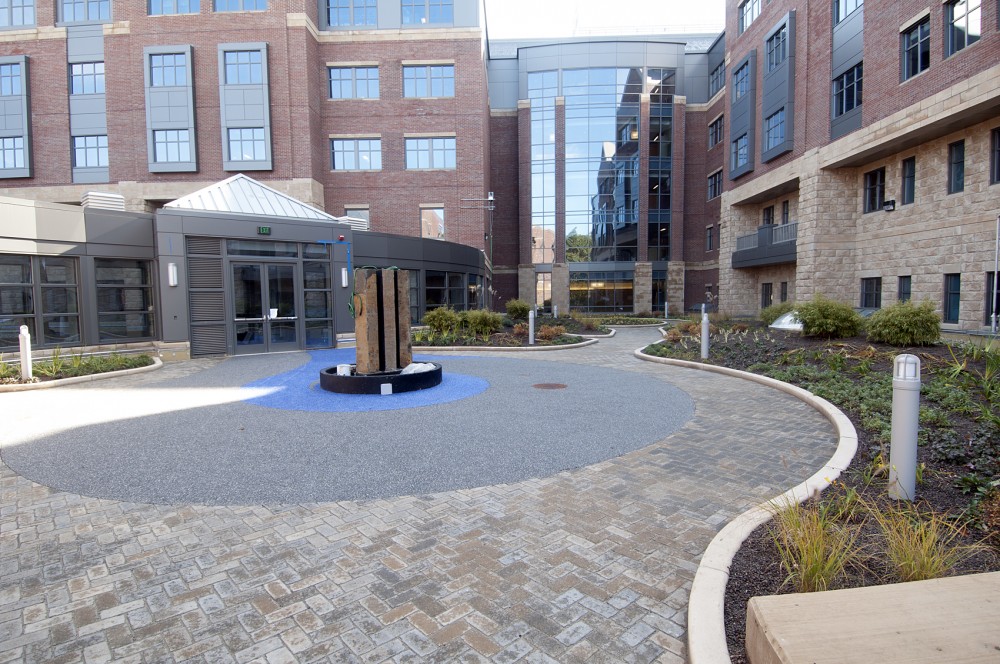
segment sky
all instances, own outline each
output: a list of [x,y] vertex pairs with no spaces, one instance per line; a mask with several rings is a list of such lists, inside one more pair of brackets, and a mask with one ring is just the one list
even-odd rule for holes
[[721,32],[724,27],[725,0],[485,0],[489,39],[581,36],[611,34],[701,33]]

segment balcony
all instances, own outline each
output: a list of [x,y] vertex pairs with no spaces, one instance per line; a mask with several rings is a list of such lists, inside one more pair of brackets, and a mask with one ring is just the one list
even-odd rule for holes
[[736,242],[736,250],[732,255],[732,267],[735,269],[774,265],[796,262],[797,258],[796,250],[797,222],[779,225],[772,224],[760,226],[755,233],[737,237]]

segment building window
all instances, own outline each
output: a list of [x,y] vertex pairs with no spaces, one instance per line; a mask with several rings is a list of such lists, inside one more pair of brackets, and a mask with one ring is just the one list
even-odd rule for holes
[[7,169],[24,168],[24,141],[23,137],[10,137],[8,138],[0,138],[0,168]]
[[915,197],[915,156],[902,160],[901,169],[901,178],[902,182],[901,201],[901,205],[913,204]]
[[262,53],[259,49],[249,51],[226,51],[224,55],[225,75],[225,84],[230,85],[263,84]]
[[97,136],[80,136],[72,138],[73,154],[73,168],[79,168],[108,167],[108,142],[106,134]]
[[783,108],[765,119],[765,150],[769,150],[780,146],[785,140],[785,112]]
[[947,55],[951,55],[974,43],[980,39],[981,33],[981,0],[953,0],[945,5],[947,28],[948,32],[946,50]]
[[885,168],[880,168],[864,174],[864,212],[868,213],[882,210],[884,202],[885,174]]
[[377,0],[327,0],[326,7],[328,25],[332,27],[367,26],[377,26]]
[[748,92],[749,86],[749,62],[746,62],[733,73],[733,92],[734,100],[738,100]]
[[149,5],[149,15],[155,15],[195,14],[200,13],[200,0],[150,0]]
[[879,276],[874,278],[865,278],[861,279],[861,291],[860,308],[881,308],[881,294],[882,280]]
[[965,158],[964,141],[958,141],[949,145],[948,150],[948,194],[961,193],[964,189],[964,164]]
[[1000,128],[994,128],[991,133],[990,173],[990,183],[995,184],[1000,183]]
[[264,128],[228,128],[227,133],[228,137],[229,161],[264,161],[266,157]]
[[382,165],[381,154],[381,139],[377,138],[367,139],[331,139],[331,143],[333,170],[381,170]]
[[110,0],[62,0],[61,5],[61,21],[66,22],[103,21],[110,20]]
[[707,190],[708,196],[707,200],[711,200],[720,196],[722,192],[722,172],[721,170],[714,173],[708,177],[708,181]]
[[902,33],[902,49],[903,53],[902,64],[902,77],[904,81],[928,69],[930,64],[930,50],[929,43],[930,19],[927,17]]
[[406,164],[406,169],[456,169],[456,138],[441,137],[439,138],[405,138]]
[[444,239],[445,235],[445,219],[443,207],[422,207],[420,211],[421,215],[421,237],[433,239]]
[[22,69],[20,64],[15,63],[0,65],[0,96],[19,96],[23,93],[22,76]]
[[749,158],[748,135],[744,134],[732,142],[731,147],[731,170],[735,170],[749,164]]
[[958,323],[959,319],[960,298],[961,274],[945,274],[943,317],[943,323]]
[[789,201],[782,201],[781,223],[784,225],[789,223],[790,219],[790,209]]
[[379,87],[379,78],[378,67],[328,67],[329,93],[331,99],[378,99],[380,94]]
[[833,91],[834,99],[834,118],[838,117],[862,105],[863,98],[863,63],[860,63],[834,79]]
[[7,255],[0,255],[0,321],[0,348],[17,348],[19,344],[18,334],[21,325],[27,325],[33,337],[33,342],[43,345],[80,342],[79,327],[77,264],[76,259],[40,256]]
[[834,0],[834,23],[836,24],[842,21],[856,10],[863,6],[863,0]]
[[767,71],[769,72],[773,70],[783,63],[787,57],[787,40],[788,34],[787,25],[783,25],[766,41],[767,61]]
[[350,224],[354,230],[370,230],[370,207],[351,207],[345,206],[345,210],[344,214],[351,219],[356,221]]
[[788,299],[788,282],[780,282],[780,301],[785,303]]
[[897,298],[899,302],[905,302],[910,301],[911,297],[912,276],[898,276]]
[[402,12],[402,21],[403,25],[426,24],[442,24],[453,23],[453,0],[402,0],[401,6]]
[[773,205],[762,208],[762,221],[763,225],[772,225],[775,223],[774,214],[775,210]]
[[738,6],[738,34],[742,34],[760,14],[760,0],[744,0]]
[[9,27],[30,26],[35,24],[35,15],[34,0],[0,0],[0,28]]
[[996,273],[991,271],[986,273],[986,291],[985,314],[984,321],[986,325],[992,325],[993,321],[993,316],[998,316],[997,323],[1000,330],[1000,289],[997,288]]
[[182,53],[172,54],[150,54],[150,87],[175,87],[187,85],[187,70],[186,55]]
[[153,130],[154,162],[159,163],[184,163],[192,161],[190,135],[189,130]]
[[709,87],[709,98],[714,97],[717,92],[724,86],[725,76],[725,63],[723,62],[718,65],[710,74]]
[[710,226],[706,228],[706,241],[705,250],[710,251],[714,250],[714,227]]
[[431,66],[403,66],[403,96],[409,98],[448,97],[454,97],[455,93],[454,72],[454,65],[435,65]]
[[773,304],[773,284],[769,282],[761,283],[761,309],[767,308]]
[[92,62],[90,63],[77,63],[71,64],[70,89],[70,94],[74,95],[89,94],[105,94],[105,62]]
[[724,116],[720,116],[708,126],[708,147],[710,148],[721,142],[723,140],[724,130]]
[[214,0],[214,11],[219,12],[247,11],[258,10],[267,10],[267,0]]
[[98,325],[99,338],[101,342],[125,341],[153,337],[153,307],[150,265],[148,261],[120,259],[94,259],[97,293]]

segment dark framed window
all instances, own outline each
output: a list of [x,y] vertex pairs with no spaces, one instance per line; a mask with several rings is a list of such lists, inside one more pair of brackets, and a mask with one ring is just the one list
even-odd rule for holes
[[410,98],[455,97],[455,70],[454,65],[403,66],[403,97]]
[[110,13],[111,5],[110,0],[62,0],[60,5],[61,11],[61,21],[66,22],[83,22],[106,21],[110,20]]
[[906,302],[911,299],[912,277],[908,275],[898,277],[897,292],[897,299],[901,302]]
[[243,11],[264,10],[268,9],[267,0],[214,0],[214,11],[219,12]]
[[73,168],[95,168],[108,166],[108,142],[106,134],[97,136],[80,136],[72,138]]
[[382,166],[381,147],[381,138],[353,138],[351,139],[331,139],[331,146],[333,170],[337,171],[344,170],[381,170]]
[[326,0],[327,23],[330,27],[366,26],[377,26],[377,0]]
[[185,53],[173,53],[169,54],[150,54],[149,58],[150,66],[150,87],[174,87],[187,85],[187,58]]
[[74,63],[70,65],[70,95],[93,94],[105,94],[105,62],[91,62],[89,63]]
[[944,291],[943,322],[948,323],[958,323],[960,310],[961,282],[961,274],[944,274]]
[[379,84],[379,72],[378,67],[328,67],[329,91],[330,99],[378,99],[380,95]]
[[734,100],[738,100],[748,92],[749,88],[749,62],[746,62],[733,73],[733,92]]
[[0,169],[19,169],[24,168],[24,137],[9,137],[7,138],[0,138]]
[[881,298],[882,280],[880,276],[874,278],[865,278],[861,279],[861,289],[860,306],[863,308],[881,308]]
[[978,41],[981,36],[981,0],[953,0],[945,4],[945,15],[947,24],[946,49],[946,55],[951,55]]
[[403,25],[438,24],[452,23],[454,13],[453,0],[402,0],[401,5]]
[[907,80],[929,68],[930,64],[930,18],[926,17],[915,25],[904,31],[901,36],[902,42],[902,80]]
[[788,282],[780,282],[780,302],[788,302]]
[[230,161],[263,161],[266,157],[266,142],[264,128],[259,127],[255,128],[229,128],[227,132]]
[[991,133],[990,169],[990,183],[995,184],[1000,183],[1000,128],[994,128]]
[[773,284],[770,282],[761,283],[761,308],[763,309],[773,305]]
[[456,169],[456,139],[452,137],[441,137],[439,138],[405,138],[405,147],[406,169]]
[[719,115],[708,127],[708,147],[712,148],[723,140],[724,132],[724,116]]
[[986,273],[986,286],[985,291],[986,295],[984,324],[988,325],[992,325],[992,316],[998,316],[997,323],[1000,330],[1000,289],[997,288],[996,273],[991,271]]
[[148,10],[149,15],[166,15],[189,14],[196,14],[200,12],[200,0],[150,0]]
[[6,0],[0,2],[0,28],[27,26],[35,25],[35,4],[34,0]]
[[748,135],[744,134],[732,142],[731,159],[731,169],[735,170],[749,163],[749,152]]
[[28,326],[35,344],[48,345],[80,342],[78,277],[77,260],[73,258],[17,255],[0,255],[0,341],[0,348],[18,348],[20,325]]
[[433,239],[445,239],[445,210],[441,207],[420,207],[421,219],[421,237]]
[[782,108],[765,119],[764,127],[765,133],[765,150],[769,150],[777,147],[785,142],[785,109]]
[[961,193],[964,189],[964,174],[965,156],[964,141],[958,141],[948,146],[948,194]]
[[901,166],[901,205],[913,204],[915,197],[915,157],[910,157],[903,160]]
[[22,65],[18,63],[0,64],[0,96],[21,96],[23,89]]
[[263,66],[262,51],[258,50],[248,51],[226,51],[224,55],[225,75],[224,79],[226,85],[238,85],[259,84],[263,83]]
[[115,259],[95,259],[94,263],[97,291],[99,340],[106,341],[143,339],[153,337],[153,307],[150,262],[140,260]]
[[838,117],[860,106],[863,100],[863,63],[859,63],[836,78],[833,84],[833,94],[834,100],[833,117]]
[[790,205],[788,200],[782,202],[781,222],[783,225],[789,223],[790,219]]
[[787,57],[787,42],[788,34],[787,25],[783,25],[766,41],[767,67],[766,71],[770,72],[780,65]]
[[876,212],[882,210],[884,202],[885,186],[885,168],[880,168],[864,174],[864,213]]
[[772,225],[775,223],[774,216],[775,210],[773,205],[763,208],[762,215],[762,221],[763,225]]
[[711,200],[720,196],[722,192],[722,171],[719,170],[708,177],[707,190],[707,200]]
[[842,21],[857,9],[863,6],[863,0],[834,0],[834,25]]
[[191,150],[190,131],[186,129],[180,130],[153,130],[154,162],[159,163],[182,163],[191,161]]
[[717,92],[722,89],[725,83],[725,63],[723,62],[718,65],[710,74],[709,87],[709,98],[714,97]]
[[711,251],[715,249],[714,244],[714,226],[710,226],[706,228],[706,234],[705,251]]
[[759,15],[761,10],[761,4],[760,0],[743,0],[738,6],[738,34],[742,34],[752,23]]

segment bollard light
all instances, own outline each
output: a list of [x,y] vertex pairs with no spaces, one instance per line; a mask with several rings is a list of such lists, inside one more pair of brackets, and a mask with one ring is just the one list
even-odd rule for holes
[[709,356],[709,331],[710,325],[705,303],[702,304],[702,316],[701,339],[701,357],[703,360],[707,360]]
[[535,341],[534,327],[535,321],[535,312],[532,308],[529,312],[528,320],[529,330],[528,341],[529,345],[534,345]]
[[26,382],[32,380],[33,376],[32,356],[31,345],[31,337],[28,326],[21,325],[19,331],[21,374],[22,380]]
[[888,494],[894,499],[912,501],[915,497],[917,446],[917,438],[919,426],[919,401],[921,385],[920,376],[920,360],[916,355],[903,354],[896,357],[894,361],[890,456],[889,462],[890,468]]

